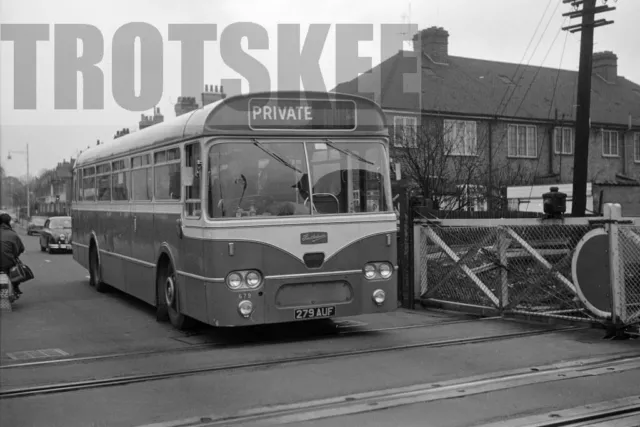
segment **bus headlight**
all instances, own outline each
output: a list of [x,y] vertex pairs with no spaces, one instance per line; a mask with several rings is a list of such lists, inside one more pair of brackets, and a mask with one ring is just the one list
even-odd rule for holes
[[260,272],[256,270],[243,270],[241,271],[233,271],[229,273],[226,279],[226,283],[228,287],[232,290],[255,289],[259,288],[262,284],[263,278]]
[[227,284],[229,288],[234,289],[238,289],[241,287],[242,283],[242,277],[237,273],[232,273],[227,276]]
[[390,277],[392,274],[392,269],[390,265],[385,263],[381,263],[379,266],[379,272],[382,278],[386,279]]
[[246,276],[246,282],[249,287],[250,288],[254,289],[260,286],[261,282],[261,278],[259,274],[254,271],[250,271]]
[[364,274],[367,279],[371,279],[375,278],[376,274],[376,269],[374,265],[370,264],[366,264],[364,268]]
[[388,279],[392,276],[393,272],[393,267],[390,263],[386,262],[371,262],[373,263],[368,263],[364,266],[363,271],[364,275],[367,280],[378,280],[382,279],[384,280]]
[[384,291],[380,289],[374,291],[372,297],[375,303],[379,306],[383,304],[386,298],[386,295]]
[[250,316],[253,311],[253,306],[252,302],[247,300],[242,300],[238,305],[238,310],[241,315],[246,318]]

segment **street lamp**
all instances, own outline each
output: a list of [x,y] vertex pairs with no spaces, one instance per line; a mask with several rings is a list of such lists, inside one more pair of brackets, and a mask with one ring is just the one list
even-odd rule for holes
[[8,160],[12,160],[12,153],[17,154],[24,154],[26,158],[27,174],[27,183],[26,187],[27,191],[27,221],[30,217],[30,185],[29,162],[29,146],[30,145],[26,144],[26,151],[9,151],[8,156]]

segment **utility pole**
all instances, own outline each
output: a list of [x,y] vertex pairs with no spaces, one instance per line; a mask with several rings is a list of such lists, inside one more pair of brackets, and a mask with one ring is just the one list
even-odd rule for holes
[[603,19],[595,21],[595,14],[615,10],[614,8],[605,5],[596,7],[596,0],[562,0],[565,4],[570,3],[576,8],[583,4],[583,9],[563,14],[563,16],[568,16],[572,19],[582,17],[582,23],[561,28],[572,33],[582,32],[581,41],[577,96],[577,109],[574,146],[573,197],[571,215],[575,217],[584,217],[586,209],[586,195],[588,172],[588,166],[590,127],[590,108],[594,28],[614,23]]
[[30,217],[30,189],[29,156],[29,146],[30,145],[26,144],[26,151],[9,151],[8,156],[8,160],[12,160],[12,153],[21,154],[25,154],[26,158],[27,178],[26,186],[27,198],[27,221]]
[[29,221],[31,217],[30,212],[30,182],[29,161],[29,146],[30,145],[26,144],[26,150],[27,172],[27,221]]

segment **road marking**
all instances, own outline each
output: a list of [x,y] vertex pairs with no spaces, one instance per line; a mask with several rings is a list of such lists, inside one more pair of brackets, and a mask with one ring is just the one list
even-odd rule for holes
[[45,259],[45,262],[50,263],[51,261],[49,259]]
[[87,279],[90,279],[90,276],[88,275],[84,277]]
[[46,358],[57,357],[69,356],[70,354],[60,349],[41,349],[43,350],[22,351],[18,352],[6,353],[7,356],[13,360],[26,360]]
[[626,359],[594,358],[538,367],[532,367],[429,384],[423,384],[399,388],[368,392],[298,403],[254,408],[227,415],[218,414],[175,421],[150,424],[138,427],[208,427],[220,425],[238,425],[259,427],[274,426],[351,415],[416,404],[487,393],[519,387],[583,377],[619,373],[629,370],[640,369],[640,357],[635,356]]

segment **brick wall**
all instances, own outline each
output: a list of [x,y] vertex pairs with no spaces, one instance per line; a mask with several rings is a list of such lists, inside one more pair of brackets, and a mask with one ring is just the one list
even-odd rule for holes
[[[505,175],[499,171],[507,167],[512,171],[521,171],[523,176],[530,177],[534,176],[538,177],[537,182],[544,183],[571,183],[573,178],[574,155],[575,151],[573,130],[570,137],[571,143],[571,154],[565,154],[556,151],[555,142],[555,126],[548,124],[533,124],[525,122],[513,122],[476,120],[478,151],[477,159],[487,169],[490,160],[496,173]],[[593,128],[591,132],[590,143],[588,173],[588,181],[614,182],[617,174],[623,174],[633,178],[640,179],[640,162],[634,162],[634,132],[618,131],[619,149],[619,156],[613,157],[603,155],[603,133],[601,128]],[[508,130],[510,124],[525,125],[534,125],[536,129],[536,158],[531,158],[508,156]],[[387,121],[392,142],[394,133],[394,117],[401,114],[387,113]],[[422,118],[422,124],[434,121],[442,121],[442,118]],[[491,139],[491,144],[489,149],[489,135]]]

